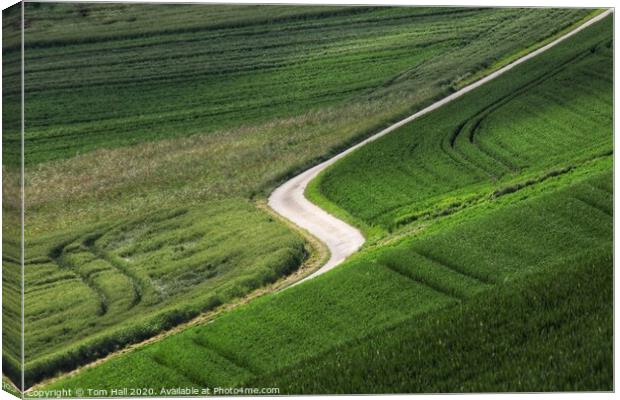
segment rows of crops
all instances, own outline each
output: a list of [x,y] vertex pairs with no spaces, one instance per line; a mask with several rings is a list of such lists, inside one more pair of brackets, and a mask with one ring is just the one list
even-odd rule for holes
[[[26,139],[27,163],[67,157],[101,147],[114,147],[149,140],[203,133],[300,113],[336,104],[355,97],[377,97],[394,91],[396,86],[438,93],[449,88],[451,82],[519,48],[513,39],[520,26],[529,26],[526,37],[518,37],[520,43],[530,43],[549,34],[549,22],[557,30],[587,14],[584,10],[506,10],[336,7],[239,7],[94,5],[26,4],[26,34],[25,89],[28,96],[26,111],[28,126]],[[19,74],[18,49],[9,48],[6,57],[15,63],[7,63],[7,77]],[[167,20],[157,31],[153,26],[154,18]],[[411,86],[412,80],[424,83],[424,87]],[[235,22],[225,21],[236,14]],[[9,89],[6,96],[17,95]]]
[[612,249],[610,245],[585,251],[578,259],[568,259],[529,276],[525,280],[511,283],[488,291],[462,306],[444,309],[424,317],[406,320],[393,328],[337,348],[328,354],[318,356],[270,375],[252,379],[250,385],[263,384],[281,388],[283,393],[427,393],[472,392],[609,391],[613,389],[613,288]]
[[[385,211],[389,204],[378,201],[406,194],[414,199],[437,199],[446,209],[420,223],[414,236],[381,246],[381,241],[346,264],[310,282],[261,299],[225,315],[210,324],[196,327],[50,385],[54,388],[79,387],[105,388],[138,385],[154,388],[185,386],[275,386],[287,393],[520,390],[610,390],[612,381],[611,324],[613,202],[610,107],[607,95],[610,72],[610,19],[583,32],[569,41],[456,102],[345,158],[324,176],[318,188],[341,179],[342,197],[350,201],[358,179],[378,178],[385,171],[383,190],[366,190],[364,199],[371,212]],[[492,179],[486,172],[501,171],[494,152],[506,143],[523,151],[532,142],[534,155],[511,158],[516,171]],[[436,177],[423,189],[412,166],[405,175],[394,173],[420,161],[427,161],[425,172]],[[526,125],[529,113],[516,114],[516,109],[535,104],[538,108],[531,118],[559,124]],[[511,124],[496,130],[503,107],[511,107]],[[469,200],[456,207],[450,182]],[[594,101],[598,109],[569,107],[571,115],[560,104],[587,105]],[[558,92],[567,96],[546,106],[544,101]],[[559,87],[567,81],[578,83],[568,92]],[[427,152],[419,151],[425,142],[406,142],[428,137]],[[591,131],[583,132],[575,120],[583,121]],[[354,201],[342,202],[349,212]],[[402,159],[403,151],[417,156]],[[415,198],[411,188],[421,189]],[[454,118],[464,123],[452,125]],[[563,135],[572,146],[564,145]],[[551,157],[540,158],[543,151]]]
[[[21,320],[22,308],[21,291],[22,287],[21,250],[21,217],[20,170],[15,164],[18,159],[8,160],[7,154],[15,155],[20,153],[20,144],[18,140],[21,130],[21,115],[19,111],[21,99],[17,98],[9,99],[2,95],[2,111],[3,164],[2,175],[2,342],[3,386],[6,374],[14,378],[21,374],[22,345],[21,338],[22,329]],[[2,18],[2,24],[3,46],[19,44],[20,38],[21,15],[19,6],[13,6],[3,11]],[[21,80],[19,76],[10,78],[6,76],[5,69],[9,62],[3,56],[3,71],[2,84],[3,90],[14,90],[20,88]]]
[[[511,364],[510,344],[501,341],[506,329],[525,335],[517,351],[533,356],[543,347],[545,356],[557,357],[558,367],[592,357],[576,370],[558,368],[549,373],[562,378],[545,380],[546,390],[574,388],[567,383],[585,369],[593,371],[588,380],[575,383],[580,388],[609,388],[611,365],[611,325],[606,325],[611,317],[611,256],[612,208],[611,173],[591,171],[592,178],[557,177],[567,188],[536,196],[533,188],[523,189],[534,198],[523,200],[519,194],[507,195],[503,206],[466,211],[464,215],[455,215],[438,230],[398,245],[371,252],[317,279],[242,307],[205,326],[197,327],[55,383],[51,387],[79,387],[108,388],[138,384],[154,388],[179,386],[280,386],[288,393],[301,393],[459,390],[458,383],[471,390],[538,388],[542,378],[537,373],[529,374],[526,367],[545,366],[540,355],[534,366],[526,355]],[[571,317],[583,309],[596,312],[579,318],[597,323],[580,325],[569,340],[589,345],[569,351],[548,344],[544,323],[553,326],[553,338],[559,339],[581,321]],[[448,346],[465,349],[470,343],[478,343],[477,347],[447,358],[436,358],[431,369],[425,363],[436,351],[449,352]],[[454,377],[448,372],[476,359],[471,375]],[[575,293],[570,288],[578,277],[593,272],[590,281]],[[479,323],[490,329],[480,338],[477,330],[464,330]],[[479,341],[494,334],[499,336],[487,347],[480,348]],[[552,297],[559,292],[572,301],[558,310],[563,298]],[[497,382],[484,375],[492,364]],[[592,296],[572,310],[579,296]],[[489,356],[496,345],[501,363]],[[372,380],[362,384],[366,372],[372,370]],[[535,275],[534,286],[522,293]],[[544,287],[554,290],[540,297]],[[508,374],[518,366],[518,376]],[[494,300],[503,306],[498,312]],[[407,371],[415,371],[413,381]],[[522,321],[530,317],[532,324]]]
[[227,202],[216,206],[159,212],[113,225],[105,224],[97,228],[64,236],[29,242],[25,267],[26,381],[33,383],[60,370],[68,370],[131,343],[142,340],[276,280],[298,268],[307,252],[301,239],[267,216],[256,212],[251,204]]
[[[306,252],[300,238],[247,201],[261,196],[285,177],[399,117],[447,93],[473,75],[564,30],[591,14],[591,10],[563,9],[525,10],[501,9],[227,6],[25,3],[26,161],[26,380],[28,385],[171,327],[207,309],[241,295],[298,267]],[[15,190],[19,124],[12,120],[3,134],[5,169],[4,192]],[[3,80],[18,82],[20,65],[19,39],[9,30],[4,46]],[[5,373],[16,379],[19,355],[18,319],[2,338],[13,350],[5,353]],[[412,296],[410,280],[394,271],[385,270],[386,286],[376,288],[378,294],[402,285],[402,296]],[[19,114],[19,85],[5,86],[5,118]],[[418,289],[432,300],[418,299],[412,306],[454,302],[451,296],[436,294],[421,283]],[[9,271],[7,287],[19,289],[18,270]],[[5,315],[20,313],[18,303],[7,306]],[[10,260],[4,260],[4,269],[17,266]],[[361,283],[349,282],[361,294]],[[394,305],[407,300],[394,297]]]
[[511,79],[497,80],[434,113],[423,118],[344,159],[323,175],[310,192],[318,201],[333,203],[364,223],[390,229],[411,221],[424,214],[428,208],[444,203],[444,207],[466,201],[476,194],[487,194],[510,185],[515,180],[568,168],[593,158],[610,154],[613,144],[611,128],[613,114],[612,101],[612,55],[610,34],[611,18],[582,35],[579,41],[552,49],[548,57],[533,60],[510,73]]

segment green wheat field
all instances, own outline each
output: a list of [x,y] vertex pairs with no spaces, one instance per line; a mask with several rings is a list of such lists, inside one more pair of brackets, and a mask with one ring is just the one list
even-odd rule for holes
[[[275,188],[297,174],[569,32],[605,10],[565,8],[493,8],[44,3],[23,3],[23,89],[22,85],[22,4],[3,10],[3,181],[2,334],[3,388],[10,391],[98,390],[81,395],[101,396],[119,388],[142,388],[122,395],[159,396],[174,388],[278,388],[278,394],[452,393],[520,391],[613,391],[613,14],[480,87],[340,159],[311,182],[304,193],[316,205],[361,230],[367,240],[362,249],[330,272],[282,291],[278,290],[315,269],[327,258],[324,245],[267,208],[266,199]],[[26,213],[21,244],[20,212]]]

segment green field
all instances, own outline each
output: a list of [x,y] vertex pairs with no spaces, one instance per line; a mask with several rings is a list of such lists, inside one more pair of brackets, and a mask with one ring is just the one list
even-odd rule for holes
[[213,321],[118,356],[102,364],[46,385],[44,389],[145,387],[160,395],[163,387],[279,387],[282,394],[339,393],[613,390],[613,251],[612,18],[607,18],[554,48],[442,108],[345,157],[323,173],[307,190],[318,204],[360,225],[372,237],[365,249],[343,265],[311,281],[259,299],[230,312]]
[[[439,228],[401,244],[362,254],[346,264],[303,285],[260,299],[221,317],[210,324],[194,328],[49,385],[44,389],[81,388],[149,387],[156,391],[179,386],[208,387],[279,387],[283,394],[304,393],[334,393],[526,390],[611,390],[612,366],[611,197],[611,173],[595,171],[609,169],[609,161],[588,171],[592,178],[572,176],[557,178],[565,189],[528,188],[522,193],[507,195],[502,204],[480,205],[438,222]],[[464,373],[463,365],[476,365]]]
[[329,209],[340,208],[354,221],[366,226],[391,230],[408,223],[455,210],[484,198],[493,192],[501,193],[516,189],[522,185],[576,168],[591,159],[611,155],[613,143],[611,128],[613,114],[612,61],[611,38],[604,24],[599,24],[580,37],[573,50],[562,46],[550,50],[550,55],[535,59],[519,68],[520,74],[511,74],[512,79],[498,79],[433,113],[428,115],[343,159],[316,180],[307,193],[318,203]]
[[[25,378],[28,386],[173,327],[296,270],[312,251],[299,235],[255,206],[278,184],[291,175],[370,134],[386,124],[445,95],[475,76],[529,48],[539,46],[596,12],[576,9],[491,9],[355,7],[229,6],[25,3],[25,11],[25,293]],[[4,86],[3,192],[15,194],[18,180],[20,79],[19,7],[4,12],[3,72]],[[4,287],[12,293],[19,293],[19,201],[5,202],[5,250],[3,255]],[[4,374],[19,382],[19,301],[4,301]]]
[[[270,7],[147,5],[79,5],[34,3],[27,5],[25,88],[28,98],[27,105],[26,161],[30,164],[72,156],[101,147],[110,148],[151,140],[207,133],[265,122],[343,104],[351,99],[371,101],[415,88],[417,102],[445,93],[458,80],[569,25],[587,14],[587,10],[492,10],[439,8],[291,7]],[[15,64],[6,77],[19,73]],[[528,25],[525,34],[520,28]]]
[[[2,309],[2,348],[3,370],[3,390],[13,392],[10,384],[4,385],[4,381],[10,381],[6,376],[10,376],[15,384],[21,387],[22,334],[21,315],[22,306],[21,231],[21,219],[22,209],[20,187],[21,182],[19,166],[10,163],[3,157],[2,176]],[[3,151],[6,156],[7,153],[18,154],[21,149],[21,142],[5,140],[10,137],[18,137],[21,130],[21,114],[14,111],[19,109],[20,98],[9,99],[5,94],[7,90],[18,90],[21,83],[20,76],[6,77],[7,58],[3,56],[3,75],[2,82],[3,92],[2,101]],[[20,4],[3,10],[2,20],[3,48],[9,45],[19,44],[20,24]]]
[[251,205],[229,201],[224,205],[187,209],[183,208],[103,227],[72,236],[47,238],[39,242],[28,242],[30,252],[26,262],[26,360],[26,380],[32,384],[54,371],[71,369],[90,359],[94,359],[132,343],[140,341],[267,284],[297,269],[307,254],[303,241],[268,216],[257,213]]

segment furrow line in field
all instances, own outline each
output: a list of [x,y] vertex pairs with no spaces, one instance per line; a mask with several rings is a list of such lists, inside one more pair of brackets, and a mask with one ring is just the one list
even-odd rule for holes
[[320,173],[340,159],[351,153],[357,149],[390,133],[416,119],[435,110],[511,70],[515,67],[539,55],[611,14],[613,10],[609,9],[587,21],[578,27],[557,39],[535,50],[473,83],[459,90],[364,140],[331,158],[317,165],[294,177],[275,189],[269,198],[268,203],[273,210],[301,228],[306,230],[325,243],[331,253],[330,258],[324,266],[309,276],[298,282],[300,283],[320,275],[334,268],[360,249],[366,240],[358,229],[335,217],[309,201],[304,195],[307,185]]

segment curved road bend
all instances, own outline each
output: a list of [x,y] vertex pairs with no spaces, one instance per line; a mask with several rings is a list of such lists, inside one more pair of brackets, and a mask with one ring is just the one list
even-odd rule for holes
[[494,79],[520,64],[544,52],[589,26],[601,20],[613,12],[609,9],[587,21],[583,24],[556,40],[522,57],[485,77],[457,91],[408,117],[396,123],[340,153],[332,158],[317,165],[284,183],[271,194],[268,201],[269,206],[276,212],[300,227],[308,231],[326,244],[330,251],[331,255],[327,263],[318,270],[297,283],[316,277],[332,269],[360,248],[364,244],[365,239],[359,230],[338,219],[312,203],[304,197],[304,192],[309,182],[334,162],[359,148],[440,107]]

